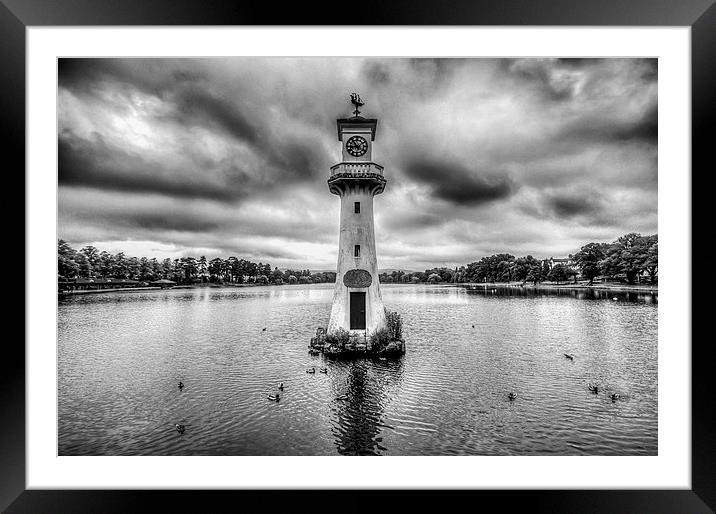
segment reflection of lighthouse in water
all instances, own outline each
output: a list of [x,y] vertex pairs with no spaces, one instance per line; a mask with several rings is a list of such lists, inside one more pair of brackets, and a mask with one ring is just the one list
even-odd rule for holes
[[401,386],[403,367],[402,359],[379,362],[364,360],[347,362],[343,365],[332,368],[332,392],[341,399],[333,401],[332,412],[336,416],[332,421],[337,452],[342,455],[380,455],[390,450],[384,436],[396,429],[385,418],[384,413],[390,398],[394,398]]
[[372,161],[372,144],[376,136],[377,119],[367,119],[361,116],[358,109],[363,103],[358,95],[352,94],[351,100],[356,107],[352,117],[337,120],[337,139],[342,142],[342,161],[331,168],[331,176],[328,182],[330,192],[341,197],[339,244],[336,282],[329,324],[328,334],[343,328],[355,335],[368,335],[385,326],[386,320],[379,284],[374,230],[373,197],[383,192],[387,180],[383,176],[383,167]]

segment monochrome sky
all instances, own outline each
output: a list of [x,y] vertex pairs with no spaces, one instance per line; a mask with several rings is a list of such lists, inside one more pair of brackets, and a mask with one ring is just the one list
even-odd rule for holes
[[339,198],[328,192],[329,167],[341,159],[335,119],[350,115],[349,92],[357,91],[366,103],[362,115],[379,118],[373,158],[385,167],[386,191],[375,198],[375,224],[379,268],[415,270],[465,264],[496,252],[562,258],[589,241],[610,241],[627,232],[657,233],[657,67],[655,59],[457,59],[225,58],[217,59],[59,59],[58,119],[59,236],[76,248],[90,244],[107,251],[158,258],[188,256],[226,257],[233,255],[282,267],[321,270],[336,269]]

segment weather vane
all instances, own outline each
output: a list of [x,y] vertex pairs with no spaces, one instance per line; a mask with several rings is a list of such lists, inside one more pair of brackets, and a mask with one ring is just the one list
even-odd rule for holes
[[360,114],[360,112],[358,108],[363,106],[365,104],[361,100],[360,96],[356,93],[351,93],[350,98],[351,102],[355,107],[355,109],[353,113],[356,117]]

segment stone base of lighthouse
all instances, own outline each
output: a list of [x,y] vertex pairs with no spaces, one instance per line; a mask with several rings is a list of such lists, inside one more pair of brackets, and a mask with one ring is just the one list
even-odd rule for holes
[[365,356],[396,357],[405,354],[405,343],[403,339],[391,339],[375,342],[370,336],[366,336],[364,332],[348,331],[341,338],[342,332],[328,334],[325,328],[319,327],[316,332],[316,336],[312,338],[309,347],[309,354],[324,354],[330,356]]

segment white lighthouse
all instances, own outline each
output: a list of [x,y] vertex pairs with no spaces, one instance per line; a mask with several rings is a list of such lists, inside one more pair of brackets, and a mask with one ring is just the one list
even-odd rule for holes
[[350,98],[355,107],[352,117],[337,119],[337,136],[342,145],[342,161],[332,167],[328,184],[330,192],[341,197],[339,243],[336,281],[330,318],[327,333],[333,333],[342,328],[354,336],[369,336],[386,325],[386,318],[379,285],[374,228],[373,203],[374,196],[383,192],[386,184],[382,167],[372,160],[373,143],[376,136],[377,119],[367,119],[361,116],[358,108],[363,105],[358,95],[354,93]]

